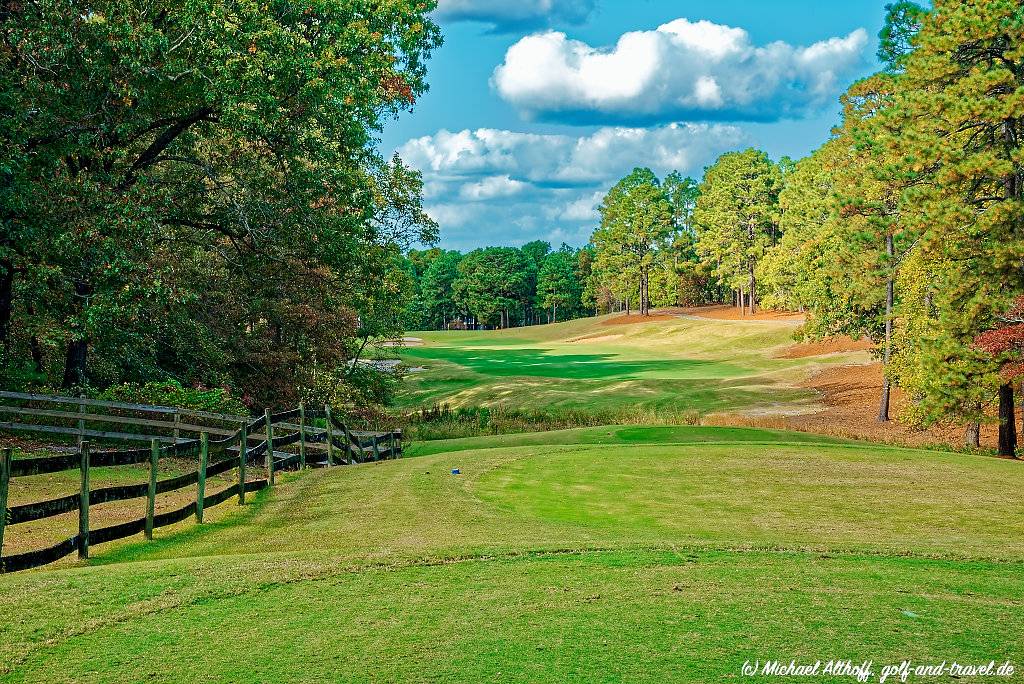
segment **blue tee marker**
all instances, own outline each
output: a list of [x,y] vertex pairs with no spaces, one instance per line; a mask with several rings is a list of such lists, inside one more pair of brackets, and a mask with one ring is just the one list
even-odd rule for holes
[[452,469],[451,472],[451,474],[455,475],[459,475],[461,471],[459,470],[461,469]]

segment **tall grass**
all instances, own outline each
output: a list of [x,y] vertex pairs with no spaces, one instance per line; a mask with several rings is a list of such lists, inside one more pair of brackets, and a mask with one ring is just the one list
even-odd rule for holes
[[450,407],[446,403],[401,416],[403,430],[409,439],[423,441],[516,433],[538,432],[605,425],[698,425],[701,419],[700,413],[692,410],[673,412],[635,407],[627,409],[588,411],[552,408],[529,410],[501,407]]

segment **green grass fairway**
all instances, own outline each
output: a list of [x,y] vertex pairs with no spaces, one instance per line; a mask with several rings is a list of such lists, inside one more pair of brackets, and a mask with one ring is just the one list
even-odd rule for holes
[[241,510],[226,503],[213,524],[159,530],[157,540],[106,547],[90,564],[0,577],[0,681],[7,682],[396,682],[400,681],[601,682],[707,682],[736,678],[745,659],[918,661],[1014,662],[1024,673],[1024,534],[1024,468],[1020,463],[975,456],[875,446],[779,431],[699,427],[660,428],[610,427],[436,442],[416,447],[419,457],[294,475]]
[[400,356],[407,365],[425,369],[410,374],[400,399],[401,406],[414,407],[445,403],[455,406],[502,406],[517,409],[561,408],[611,413],[638,410],[674,415],[687,411],[699,413],[739,409],[764,412],[795,409],[813,403],[814,395],[793,385],[823,363],[851,359],[851,354],[829,359],[776,359],[773,353],[792,343],[793,324],[782,322],[680,319],[627,325],[607,325],[608,316],[552,325],[496,331],[433,332],[415,333],[424,344],[401,349]]

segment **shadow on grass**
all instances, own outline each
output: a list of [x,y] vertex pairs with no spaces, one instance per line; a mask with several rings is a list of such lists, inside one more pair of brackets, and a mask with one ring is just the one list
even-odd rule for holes
[[687,359],[623,361],[613,354],[555,354],[543,349],[460,349],[445,347],[406,349],[402,355],[416,360],[441,360],[457,364],[482,374],[501,377],[520,376],[550,377],[564,379],[638,379],[653,374],[681,379],[690,378],[712,378],[716,379],[741,376],[749,373],[748,369],[726,362]]
[[251,522],[263,509],[268,502],[270,489],[265,489],[254,493],[247,493],[246,506],[237,506],[237,499],[231,499],[221,504],[220,510],[234,506],[235,509],[216,521],[197,525],[193,517],[174,526],[162,535],[159,530],[155,532],[155,537],[152,541],[141,539],[129,542],[92,557],[89,561],[89,565],[105,565],[146,560],[154,554],[172,547],[186,545],[216,532]]

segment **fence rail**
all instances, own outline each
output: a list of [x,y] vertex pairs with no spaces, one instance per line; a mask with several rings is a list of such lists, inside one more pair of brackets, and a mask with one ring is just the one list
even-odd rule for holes
[[[171,407],[32,393],[0,391],[0,417],[9,418],[0,422],[0,430],[25,431],[76,436],[80,442],[88,438],[108,440],[149,442],[153,437],[163,442],[176,442],[189,439],[182,435],[191,435],[194,440],[201,432],[221,436],[233,435],[240,424],[248,420],[248,416],[216,413]],[[152,430],[145,432],[125,432],[118,429],[96,429],[90,424],[107,428],[120,425],[159,429],[168,434],[154,434]],[[48,419],[46,423],[27,419]]]
[[[329,405],[318,411],[300,407],[272,415],[268,409],[260,418],[186,411],[174,414],[238,423],[237,430],[219,429],[170,421],[143,420],[132,424],[190,431],[200,427],[198,438],[132,435],[132,439],[144,437],[150,441],[149,448],[94,450],[88,440],[82,439],[75,453],[57,456],[13,459],[12,449],[0,451],[0,572],[23,570],[51,563],[77,551],[80,558],[88,558],[90,546],[143,533],[150,540],[154,529],[194,517],[201,525],[205,510],[236,497],[243,506],[246,494],[275,485],[276,471],[342,465],[400,457],[402,453],[402,432],[381,432],[352,431],[332,415]],[[2,555],[5,528],[79,511],[79,532],[47,548],[6,556]],[[81,488],[77,494],[7,507],[10,479],[71,470],[80,471]],[[90,506],[145,497],[145,515],[135,520],[96,529],[89,529]],[[90,473],[93,468],[149,463],[149,482],[91,489]],[[167,413],[178,409],[22,393],[0,392],[0,400],[79,404],[151,413]],[[155,496],[192,486],[196,487],[196,499],[179,509],[155,514]],[[160,480],[158,463],[162,457],[196,457],[196,471]],[[211,496],[206,494],[206,478],[237,470],[236,482]],[[65,418],[64,412],[35,410],[10,411],[23,416]],[[17,429],[50,433],[55,426],[20,422]],[[249,466],[266,468],[266,478],[249,480],[246,475]],[[91,432],[78,426],[70,433],[81,437]],[[324,428],[309,426],[309,421],[324,421]],[[278,451],[297,444],[297,452]],[[109,421],[110,416],[91,416]],[[7,429],[8,423],[0,423],[0,429]],[[262,439],[252,446],[251,439]],[[307,453],[311,449],[321,457]]]

